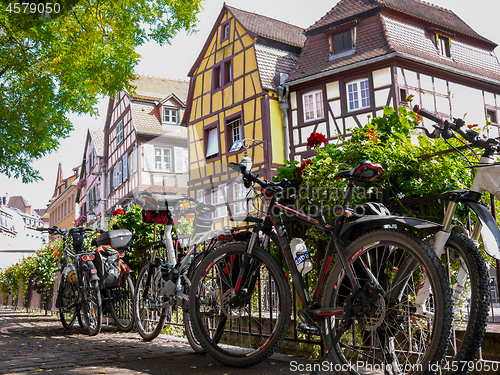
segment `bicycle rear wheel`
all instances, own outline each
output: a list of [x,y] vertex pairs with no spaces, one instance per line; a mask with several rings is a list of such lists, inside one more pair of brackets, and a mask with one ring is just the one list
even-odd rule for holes
[[[291,318],[291,293],[285,274],[271,255],[260,248],[254,248],[251,254],[246,253],[246,243],[239,242],[225,245],[215,250],[205,258],[195,271],[189,297],[190,305],[189,309],[193,331],[201,344],[211,356],[223,364],[239,367],[247,367],[261,362],[273,354],[281,344],[287,332]],[[248,275],[247,279],[238,279],[239,271],[245,256],[249,257]],[[235,300],[235,291],[239,285],[241,292],[239,300]]]
[[[433,373],[439,369],[439,365],[446,354],[449,341],[452,317],[451,289],[444,270],[437,257],[427,245],[417,238],[402,232],[391,230],[378,230],[362,236],[349,245],[344,251],[367,299],[358,298],[352,301],[354,314],[352,325],[341,337],[339,342],[332,347],[332,343],[342,323],[336,316],[325,317],[322,322],[323,341],[327,350],[332,349],[327,356],[334,363],[343,365],[341,373],[348,374],[368,373],[373,374],[406,374],[410,372],[417,374]],[[324,308],[343,307],[352,290],[351,283],[340,263],[336,263],[331,271],[325,287],[322,304]]]
[[69,281],[63,275],[61,282],[58,293],[61,293],[61,305],[58,310],[59,310],[60,319],[62,324],[65,329],[71,328],[79,315],[80,307],[77,297],[77,287]]
[[82,274],[83,295],[82,306],[84,322],[91,336],[97,335],[100,332],[102,324],[102,303],[98,280],[91,280],[90,274],[90,270],[85,270]]
[[167,314],[167,307],[159,307],[164,300],[159,292],[158,287],[155,281],[155,275],[160,272],[159,268],[148,262],[142,268],[136,282],[134,298],[134,316],[137,330],[142,338],[147,341],[152,340],[158,336],[163,328]]
[[107,290],[107,295],[112,316],[114,321],[122,331],[127,332],[133,328],[134,324],[133,302],[134,290],[133,282],[129,273],[126,277],[122,277],[121,286]]
[[[452,232],[445,246],[445,253],[441,257],[441,263],[448,265],[446,252],[449,256],[449,270],[452,283],[454,310],[454,320],[450,345],[446,359],[447,363],[442,366],[446,374],[463,375],[468,374],[469,368],[467,364],[475,360],[481,346],[484,337],[490,304],[489,274],[483,256],[471,240],[462,234]],[[426,241],[432,249],[434,242],[434,237],[429,237]],[[469,300],[469,309],[465,305]]]

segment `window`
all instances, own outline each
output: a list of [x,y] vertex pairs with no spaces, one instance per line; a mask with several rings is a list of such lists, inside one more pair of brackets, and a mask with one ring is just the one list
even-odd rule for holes
[[220,65],[213,68],[213,88],[214,90],[221,87],[222,81],[222,75],[221,77],[222,71],[221,67]]
[[197,200],[200,202],[205,203],[205,190],[203,189],[201,189],[197,191]]
[[497,119],[496,110],[491,109],[487,109],[487,120],[492,123],[495,124],[497,124]]
[[354,27],[347,30],[333,34],[329,36],[329,50],[331,58],[330,59],[346,56],[354,53],[355,28]]
[[235,202],[233,206],[234,214],[245,213],[247,210],[246,203],[246,197],[249,189],[246,189],[243,184],[244,183],[235,183],[233,186],[233,198],[234,202]]
[[229,60],[224,63],[224,80],[223,84],[225,85],[232,81],[232,62],[233,61]]
[[450,38],[439,34],[435,34],[436,41],[436,45],[438,50],[438,53],[443,56],[450,57],[451,57],[450,44]]
[[323,98],[322,91],[314,91],[316,92],[311,92],[303,95],[303,101],[304,113],[305,121],[322,118],[324,117]]
[[170,172],[172,167],[171,152],[172,150],[169,148],[155,148],[155,170]]
[[407,94],[406,89],[404,89],[400,88],[400,103],[404,103],[406,102]]
[[231,148],[235,141],[244,139],[243,138],[243,128],[241,122],[241,118],[234,119],[236,120],[231,121],[227,124],[229,129],[231,133],[231,144],[227,145]]
[[205,141],[206,139],[206,159],[211,158],[219,155],[219,148],[218,137],[217,128],[214,128],[207,131]]
[[116,165],[113,169],[113,180],[112,189],[113,191],[117,189],[118,185],[118,166]]
[[120,160],[118,163],[117,179],[118,185],[119,187],[123,182],[123,160]]
[[228,40],[230,36],[230,21],[225,21],[221,26],[221,42]]
[[227,185],[223,184],[218,186],[218,188],[211,190],[211,204],[215,205],[216,209],[213,213],[212,219],[219,218],[227,216],[227,206],[226,208],[227,202]]
[[165,108],[164,111],[164,117],[163,122],[167,123],[176,124],[178,123],[178,110]]
[[347,83],[348,105],[348,110],[349,112],[370,107],[369,83],[368,79],[363,79]]
[[116,130],[116,139],[117,145],[121,143],[123,140],[123,123],[121,122],[117,125]]

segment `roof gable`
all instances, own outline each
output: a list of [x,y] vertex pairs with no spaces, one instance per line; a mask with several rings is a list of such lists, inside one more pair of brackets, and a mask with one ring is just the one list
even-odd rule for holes
[[161,100],[174,93],[182,102],[185,102],[187,98],[189,83],[186,81],[176,80],[140,75],[136,75],[135,79],[131,84],[136,87],[136,89],[133,97],[156,100]]
[[489,44],[494,48],[496,44],[479,35],[454,13],[450,10],[419,0],[342,0],[327,13],[327,14],[306,30],[306,35],[310,35],[327,30],[327,29],[351,18],[355,18],[371,11],[383,11],[391,10],[406,16],[409,16],[436,26],[450,30]]

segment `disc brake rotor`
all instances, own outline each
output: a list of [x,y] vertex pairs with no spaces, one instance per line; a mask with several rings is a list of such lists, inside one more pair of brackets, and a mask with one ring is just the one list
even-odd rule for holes
[[245,307],[237,307],[233,306],[232,302],[235,292],[234,294],[234,289],[229,289],[223,294],[222,299],[222,310],[224,314],[228,317],[233,318],[240,317],[243,315]]

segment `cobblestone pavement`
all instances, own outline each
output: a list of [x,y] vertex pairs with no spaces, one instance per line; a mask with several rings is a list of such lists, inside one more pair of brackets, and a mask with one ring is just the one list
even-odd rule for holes
[[[221,365],[209,356],[196,354],[185,340],[162,335],[150,342],[143,341],[137,332],[124,333],[111,326],[105,326],[99,335],[89,336],[84,328],[74,327],[65,333],[56,314],[46,316],[42,313],[26,313],[20,310],[0,309],[0,374],[49,372],[53,375],[66,374],[118,374],[122,375],[143,374],[218,374],[226,375],[239,374],[247,375],[282,374],[292,373],[291,364],[294,359],[284,355],[275,355],[261,364],[245,369],[238,369]],[[308,362],[302,359],[302,363]]]

